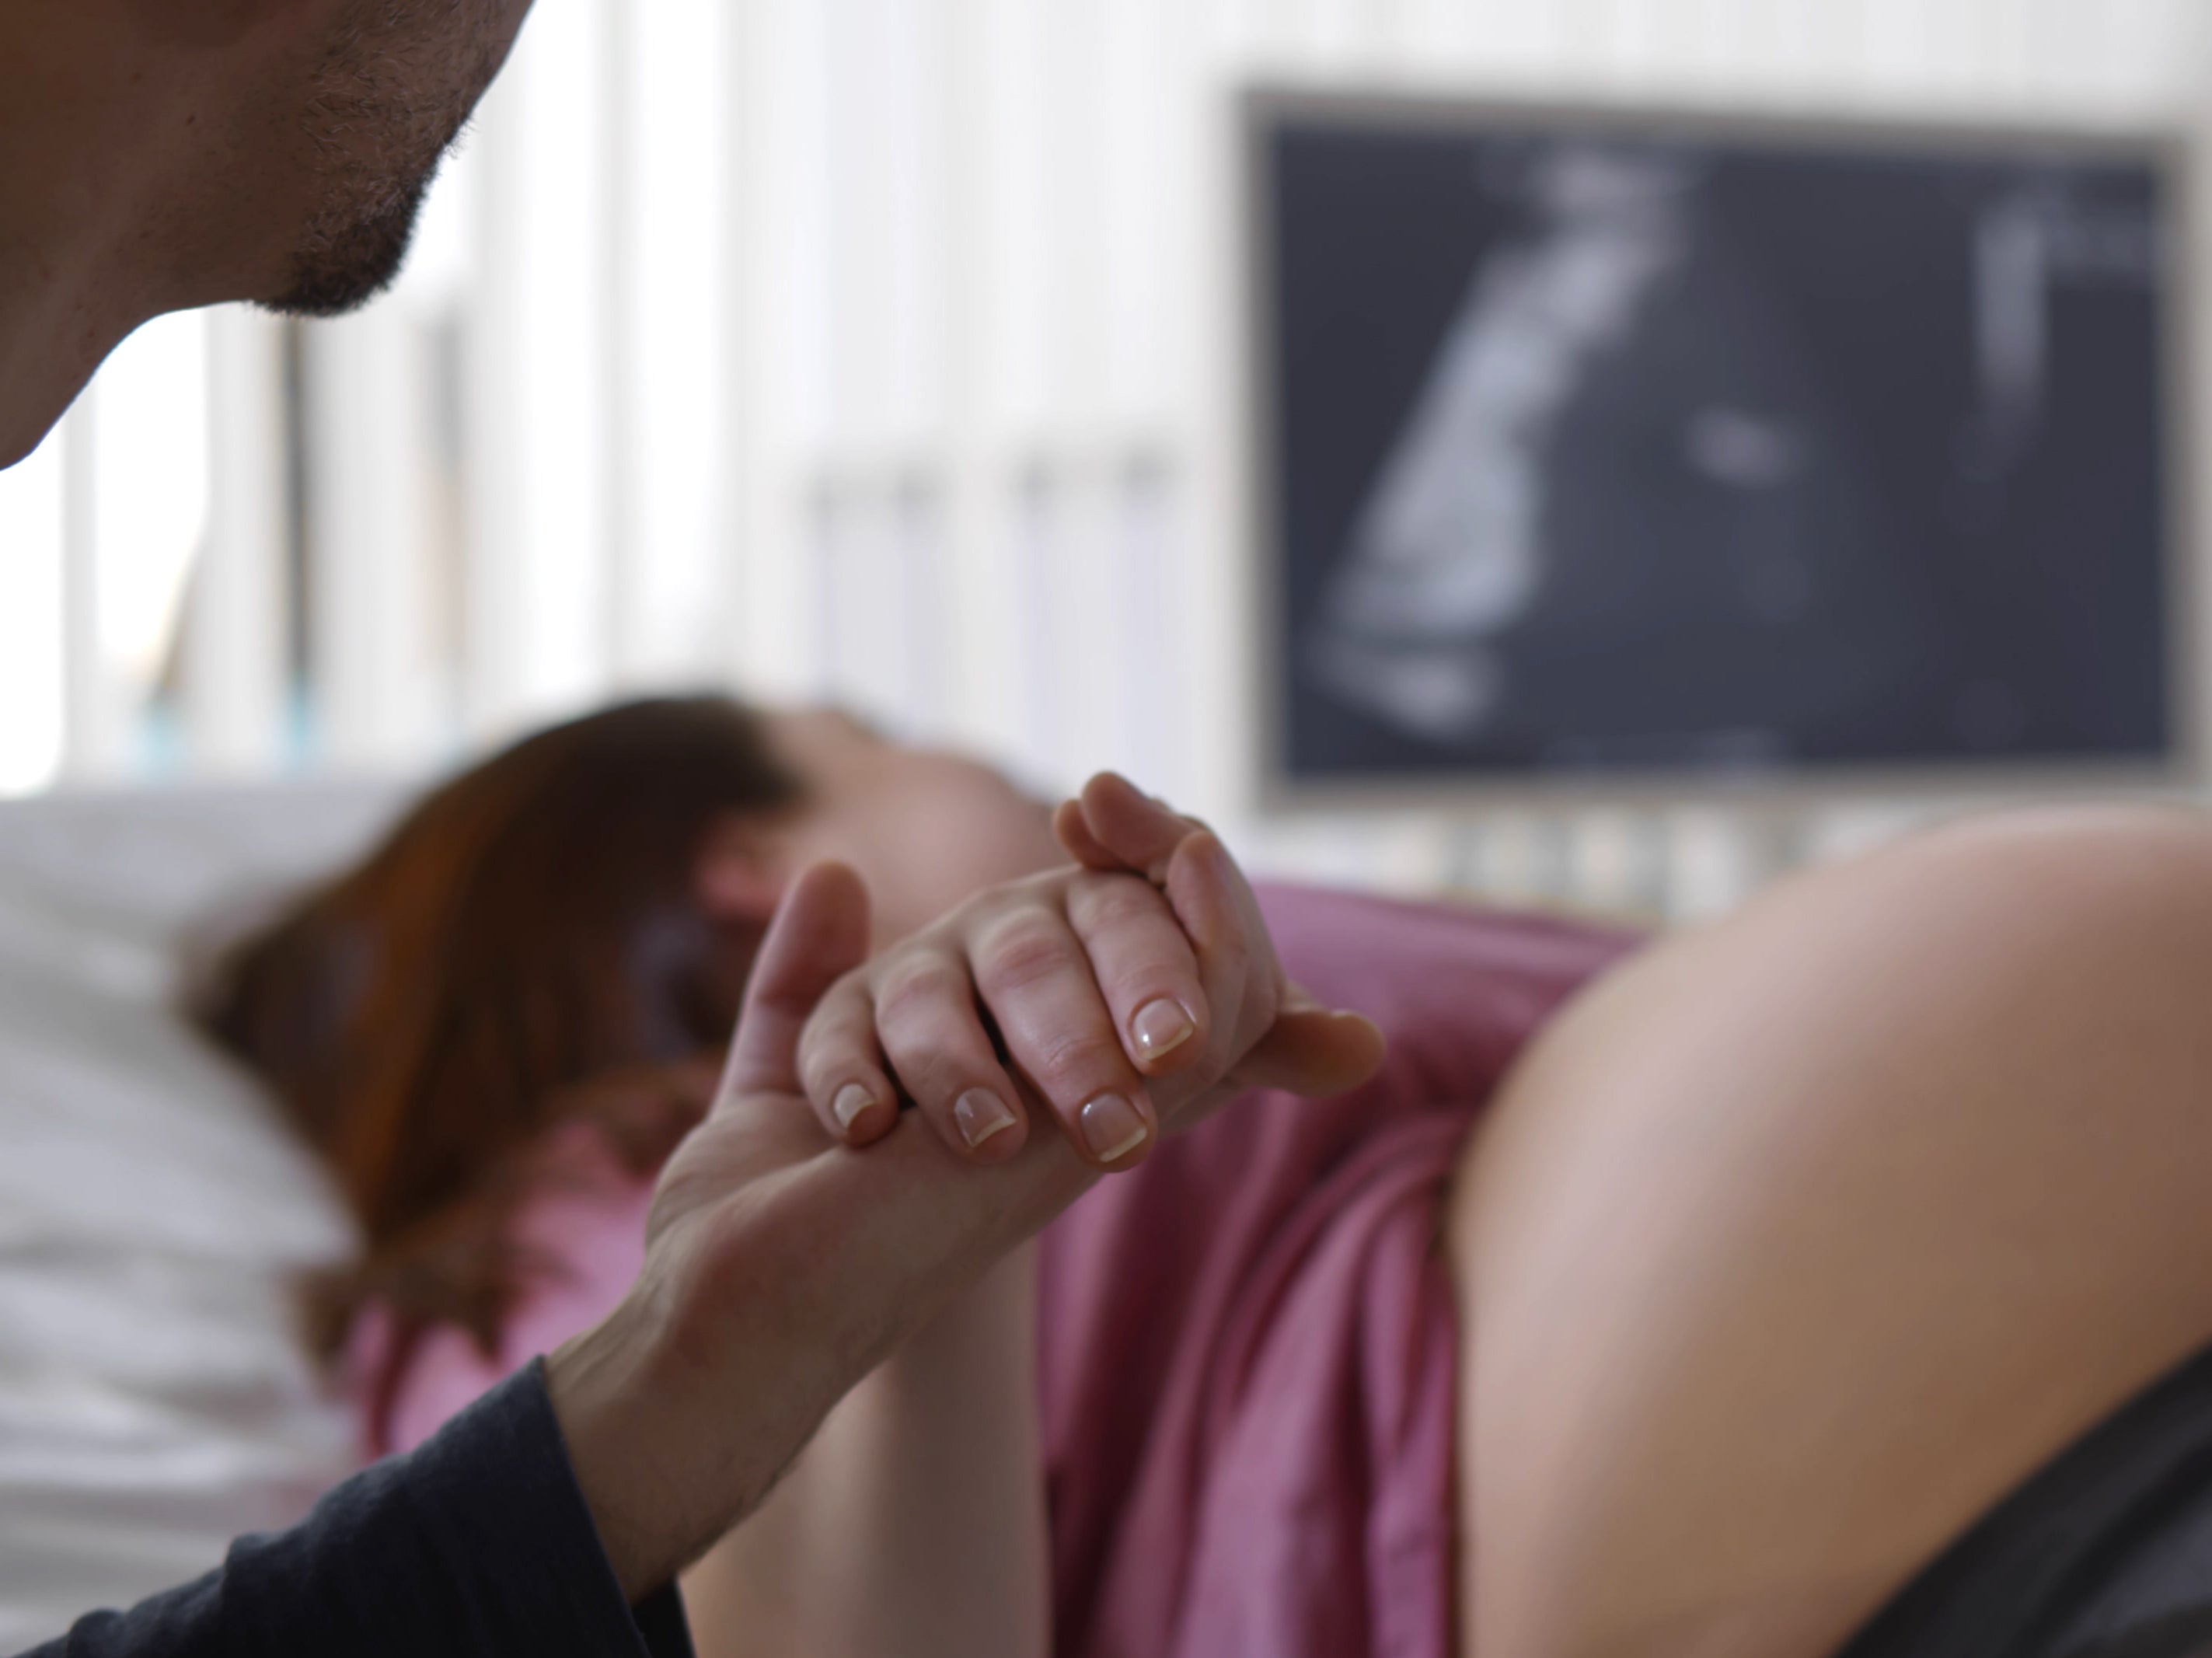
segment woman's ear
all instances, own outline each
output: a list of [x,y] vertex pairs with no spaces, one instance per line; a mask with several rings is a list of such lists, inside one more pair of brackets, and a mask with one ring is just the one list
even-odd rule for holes
[[772,918],[787,884],[785,874],[768,841],[744,817],[732,813],[718,820],[705,835],[694,865],[695,898],[710,919],[720,922],[764,925]]

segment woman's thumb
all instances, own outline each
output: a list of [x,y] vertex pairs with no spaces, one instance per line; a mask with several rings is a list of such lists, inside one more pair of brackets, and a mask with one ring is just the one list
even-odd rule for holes
[[1237,1080],[1243,1085],[1285,1090],[1308,1097],[1322,1097],[1346,1091],[1370,1080],[1382,1064],[1388,1045],[1380,1029],[1363,1014],[1328,1008],[1293,984],[1273,1026],[1232,1072]]

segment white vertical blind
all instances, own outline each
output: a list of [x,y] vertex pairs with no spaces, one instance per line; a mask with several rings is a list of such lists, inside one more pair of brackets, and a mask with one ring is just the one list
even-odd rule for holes
[[529,238],[532,217],[526,189],[527,95],[521,79],[530,62],[521,44],[480,106],[463,161],[469,187],[470,240],[477,253],[473,286],[466,300],[462,399],[468,467],[465,514],[469,556],[460,589],[460,719],[471,732],[489,733],[520,721],[529,701],[528,561],[534,518],[529,501],[533,476],[530,436],[520,411],[526,370],[534,346],[523,301],[534,276]]
[[74,780],[95,780],[124,768],[126,719],[102,630],[99,408],[105,387],[95,383],[79,397],[58,431],[62,513],[60,524],[64,718],[63,771]]
[[472,355],[467,383],[471,535],[464,612],[467,683],[465,718],[472,732],[487,737],[587,701],[608,680],[607,456],[600,404],[611,392],[599,239],[611,231],[595,210],[607,198],[601,175],[609,164],[599,58],[612,0],[568,0],[534,14],[477,119],[479,275],[469,324]]
[[287,550],[289,533],[283,325],[273,317],[234,306],[210,315],[209,371],[210,489],[206,537],[191,577],[180,689],[188,758],[198,770],[248,774],[273,768],[281,761],[287,691]]
[[596,402],[598,458],[604,472],[597,501],[600,517],[594,539],[603,568],[600,649],[603,684],[611,687],[632,683],[645,643],[640,614],[648,586],[642,551],[629,545],[639,524],[643,447],[633,436],[639,427],[643,271],[638,258],[641,229],[641,98],[651,100],[653,89],[641,82],[642,51],[638,8],[619,3],[594,11],[599,33],[591,53],[600,111],[601,150],[593,177],[598,193],[586,210],[595,224],[596,290],[602,382]]
[[743,227],[726,231],[734,118],[729,74],[738,8],[720,0],[656,0],[614,7],[612,18],[629,43],[618,58],[629,76],[622,111],[632,130],[616,176],[614,229],[604,240],[618,333],[611,343],[615,386],[611,396],[613,519],[610,595],[615,616],[614,677],[630,687],[719,676],[730,651],[731,594],[726,572],[725,504],[737,448],[726,402],[734,260]]
[[0,474],[0,797],[31,793],[49,786],[62,768],[64,732],[64,429],[54,433],[30,457]]
[[165,694],[185,589],[206,526],[210,488],[206,318],[200,313],[157,318],[125,341],[66,418],[62,439],[65,774],[76,780],[112,780],[143,768],[165,768],[174,761],[166,746]]
[[809,573],[807,534],[810,499],[799,470],[802,452],[820,451],[827,433],[819,377],[809,373],[823,358],[830,324],[825,248],[831,180],[822,134],[828,125],[829,77],[823,8],[809,0],[757,0],[739,9],[731,39],[735,114],[728,232],[732,246],[731,351],[727,369],[732,428],[728,522],[734,613],[729,651],[730,679],[748,695],[773,698],[817,696],[823,690],[821,665],[812,655],[820,635],[820,587]]
[[305,476],[308,487],[308,637],[317,677],[319,734],[325,759],[346,768],[394,767],[435,750],[441,726],[434,652],[428,634],[428,556],[434,544],[422,410],[428,403],[424,343],[402,309],[386,306],[323,325],[305,339]]
[[945,537],[945,567],[955,595],[948,605],[947,697],[957,734],[988,754],[1012,756],[1023,735],[1018,504],[1000,438],[1000,392],[1006,374],[1006,173],[999,159],[1017,139],[1005,86],[1009,69],[1006,0],[934,0],[941,74],[934,117],[945,162],[940,222],[945,264],[938,293],[945,365],[941,531]]

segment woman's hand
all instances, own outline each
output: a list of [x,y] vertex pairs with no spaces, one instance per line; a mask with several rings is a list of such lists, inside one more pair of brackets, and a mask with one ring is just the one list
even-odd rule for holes
[[[1277,1088],[1316,1098],[1340,1093],[1368,1081],[1380,1066],[1386,1045],[1379,1029],[1362,1014],[1330,1008],[1286,977],[1269,944],[1265,965],[1273,971],[1266,989],[1275,1015],[1256,1042],[1237,1057],[1213,1090],[1217,1101],[1249,1088]],[[1181,910],[1174,879],[1179,858],[1195,836],[1214,841],[1203,822],[1181,815],[1113,772],[1095,774],[1079,797],[1062,803],[1054,814],[1054,832],[1071,857],[1089,871],[1139,875],[1165,892]],[[1265,941],[1268,936],[1254,895],[1232,862],[1227,868],[1239,911],[1251,935]]]
[[[611,1316],[549,1358],[546,1380],[579,1481],[619,1581],[633,1599],[666,1580],[754,1508],[835,1400],[1006,1253],[1042,1227],[1098,1178],[1098,1162],[1072,1154],[1062,1138],[1001,1130],[996,1168],[945,1155],[927,1135],[894,1134],[861,1157],[824,1138],[807,1106],[832,1121],[839,1072],[807,1052],[839,1041],[858,1048],[852,1025],[815,1019],[833,989],[873,983],[860,974],[868,941],[866,896],[850,869],[823,864],[806,871],[786,896],[757,956],[727,1067],[709,1114],[671,1157],[656,1187],[641,1277]],[[1064,872],[1050,903],[1035,893],[984,913],[1043,932],[1055,911],[1072,936],[1068,893],[1114,893],[1082,926],[1109,940],[1081,951],[1091,1001],[1082,1027],[1138,1074],[1158,1127],[1174,1132],[1255,1082],[1322,1094],[1363,1081],[1380,1059],[1381,1036],[1364,1018],[1304,1008],[1284,981],[1251,893],[1217,841],[1202,829],[1153,819],[1152,805],[1117,780],[1094,781],[1081,805],[1100,848],[1155,879],[1095,870]],[[1120,1048],[1148,988],[1189,994],[1181,953],[1159,933],[1160,905],[1173,915],[1195,974],[1191,1036],[1155,1055]],[[937,944],[939,966],[965,960],[967,933],[956,928]],[[981,1029],[974,974],[961,968],[971,991],[962,1017]],[[851,1074],[890,1078],[864,1050]]]
[[1314,1095],[1338,1091],[1372,1074],[1381,1039],[1365,1020],[1323,1010],[1287,981],[1248,885],[1218,841],[1200,823],[1176,817],[1109,774],[1061,809],[1061,841],[1083,865],[992,888],[839,980],[818,1004],[800,1039],[799,1077],[818,1117],[834,1136],[862,1145],[891,1132],[902,1096],[911,1101],[950,1148],[980,1163],[1012,1157],[1027,1140],[1029,1113],[1041,1106],[1056,1118],[1080,1157],[1097,1169],[1122,1169],[1140,1161],[1164,1124],[1184,1128],[1237,1090],[1262,1082]]

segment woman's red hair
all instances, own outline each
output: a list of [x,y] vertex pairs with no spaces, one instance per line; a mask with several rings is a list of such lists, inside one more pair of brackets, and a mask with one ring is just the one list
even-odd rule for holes
[[260,1075],[332,1171],[364,1234],[362,1259],[310,1286],[308,1344],[321,1357],[336,1355],[357,1311],[372,1297],[390,1307],[404,1329],[450,1320],[489,1348],[517,1287],[518,1264],[505,1239],[528,1152],[554,1122],[587,1113],[605,1121],[634,1168],[654,1167],[688,1125],[697,1099],[669,1080],[726,1042],[758,934],[712,921],[695,898],[696,866],[708,831],[732,814],[771,812],[797,801],[799,784],[769,754],[750,715],[725,698],[635,701],[540,732],[450,780],[418,802],[366,859],[217,957],[192,999],[200,1026]]

